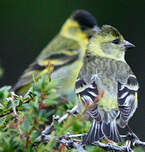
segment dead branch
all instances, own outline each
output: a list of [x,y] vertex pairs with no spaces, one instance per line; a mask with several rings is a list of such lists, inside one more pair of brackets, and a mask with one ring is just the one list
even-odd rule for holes
[[81,145],[81,141],[80,143],[76,141],[75,141],[67,135],[65,136],[59,137],[56,141],[61,144],[62,144],[69,149],[75,148],[73,149],[75,149],[79,152],[87,152],[84,148],[82,144]]
[[51,124],[47,127],[46,127],[44,131],[43,130],[41,136],[44,137],[47,135],[51,134],[53,130],[54,131],[55,130],[54,123],[56,121],[60,124],[71,115],[76,112],[77,107],[76,106],[71,110],[69,110],[66,114],[61,117],[57,116],[53,116],[53,120]]
[[98,142],[93,143],[93,145],[97,146],[103,149],[108,151],[109,150],[113,150],[119,152],[132,152],[132,149],[130,147],[126,146],[121,146],[110,144],[105,144],[101,142],[97,141]]
[[[12,104],[12,107],[15,119],[15,123],[19,122],[18,121],[18,117],[19,118],[16,110],[16,106],[14,101],[15,97],[15,96],[14,92],[11,92],[12,97],[9,98],[9,102],[10,100]],[[23,134],[23,133],[18,123],[18,130],[19,130],[21,137]]]
[[143,147],[145,147],[145,142],[141,141],[135,134],[136,133],[131,132],[130,134],[130,132],[126,135],[121,135],[121,138],[123,138],[127,141],[130,141],[131,143],[131,145],[130,145],[132,148],[140,146]]
[[[82,145],[82,140],[79,140],[79,143],[78,140],[74,138],[81,138],[81,139],[87,134],[79,134],[73,135],[67,134],[66,136],[56,137],[52,137],[51,134],[55,129],[54,122],[56,121],[60,124],[71,115],[75,112],[76,112],[76,107],[71,110],[61,117],[57,116],[54,116],[53,119],[52,123],[44,130],[39,138],[41,141],[47,143],[52,138],[56,139],[56,142],[60,144],[62,144],[69,149],[75,148],[78,152],[86,152],[85,148],[83,147],[87,145]],[[140,141],[138,137],[133,133],[129,133],[126,135],[122,135],[121,138],[124,138],[126,142],[126,145],[121,146],[110,144],[106,144],[99,141],[93,142],[95,143],[91,144],[99,147],[103,149],[109,151],[107,150],[112,150],[118,152],[132,152],[132,148],[139,146],[145,146],[145,142]]]

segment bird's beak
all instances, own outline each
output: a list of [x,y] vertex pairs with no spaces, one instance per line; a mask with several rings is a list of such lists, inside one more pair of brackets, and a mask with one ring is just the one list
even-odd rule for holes
[[125,40],[124,45],[126,49],[127,50],[135,47],[135,45]]

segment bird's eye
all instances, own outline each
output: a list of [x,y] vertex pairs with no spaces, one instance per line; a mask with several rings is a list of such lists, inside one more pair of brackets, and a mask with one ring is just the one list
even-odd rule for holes
[[117,44],[121,43],[120,42],[120,40],[118,39],[116,39],[112,41],[112,43]]

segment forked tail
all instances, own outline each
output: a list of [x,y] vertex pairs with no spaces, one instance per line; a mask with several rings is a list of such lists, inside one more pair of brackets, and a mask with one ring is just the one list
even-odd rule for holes
[[98,122],[95,120],[94,119],[91,127],[88,133],[84,138],[83,140],[83,144],[92,144],[94,142],[99,140],[103,138],[103,137],[108,139],[117,143],[120,142],[120,136],[116,123],[116,121],[114,120],[110,122],[104,122],[102,121]]

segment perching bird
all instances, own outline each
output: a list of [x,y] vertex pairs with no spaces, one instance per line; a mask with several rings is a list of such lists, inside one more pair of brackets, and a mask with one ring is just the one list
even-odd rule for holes
[[51,76],[53,80],[59,80],[60,82],[60,89],[57,91],[62,95],[72,94],[70,93],[74,92],[75,82],[75,81],[82,65],[82,60],[84,56],[86,48],[87,43],[88,45],[88,40],[93,34],[97,27],[97,23],[95,17],[94,17],[88,12],[84,10],[77,10],[70,16],[64,24],[58,34],[47,46],[40,54],[36,59],[24,72],[16,84],[13,89],[16,93],[20,94],[24,94],[32,85],[33,81],[33,77],[36,80],[40,78],[40,77],[48,72],[47,66],[50,64],[54,64],[54,71]]
[[84,58],[83,65],[78,76],[76,83],[76,93],[78,97],[78,103],[79,107],[85,107],[87,112],[92,119],[92,125],[87,135],[82,142],[85,144],[90,144],[94,142],[103,138],[108,141],[112,141],[118,143],[120,140],[120,136],[118,130],[118,126],[123,128],[127,125],[129,120],[133,115],[137,107],[137,93],[139,86],[136,77],[133,73],[130,67],[126,62],[124,58],[126,50],[135,47],[134,45],[124,39],[117,29],[113,27],[108,25],[104,25],[90,40],[87,49],[86,54]]

